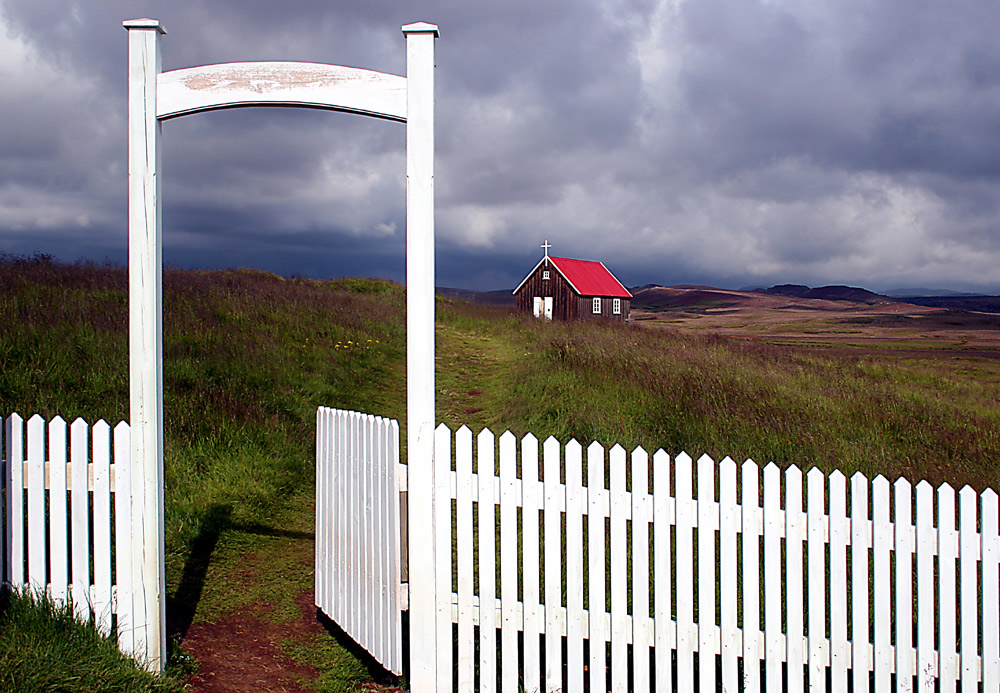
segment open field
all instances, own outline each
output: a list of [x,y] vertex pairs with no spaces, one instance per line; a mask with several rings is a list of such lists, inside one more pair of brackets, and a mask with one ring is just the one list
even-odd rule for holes
[[[962,314],[914,306],[849,304],[699,289],[684,293],[679,304],[635,313],[633,324],[548,323],[504,309],[439,298],[437,336],[438,419],[449,425],[604,443],[776,463],[931,481],[1000,489],[1000,327],[994,314]],[[377,669],[311,610],[315,409],[319,405],[348,408],[400,419],[405,437],[405,341],[403,287],[387,282],[349,278],[330,282],[290,279],[247,270],[208,272],[169,270],[164,275],[166,498],[168,613],[176,658],[197,661],[193,690],[279,686],[292,690],[342,690],[378,677]],[[116,422],[127,417],[127,292],[124,268],[54,263],[43,258],[0,258],[0,410]]]

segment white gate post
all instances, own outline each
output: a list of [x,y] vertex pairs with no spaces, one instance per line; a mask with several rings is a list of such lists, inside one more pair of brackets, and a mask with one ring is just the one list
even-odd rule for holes
[[157,75],[161,72],[159,37],[166,32],[156,19],[135,19],[123,23],[129,34],[128,116],[129,120],[128,157],[129,196],[129,361],[133,536],[136,542],[133,567],[133,586],[139,592],[134,601],[133,623],[119,624],[119,628],[135,628],[135,653],[151,671],[162,671],[165,663],[165,628],[163,490],[162,288],[162,248],[160,192],[160,124],[156,116]]
[[407,41],[407,267],[407,414],[409,609],[410,682],[412,691],[419,693],[436,690],[436,652],[439,639],[435,632],[435,556],[433,518],[435,399],[434,193],[433,184],[434,146],[434,44],[439,35],[436,24],[416,23],[401,27]]

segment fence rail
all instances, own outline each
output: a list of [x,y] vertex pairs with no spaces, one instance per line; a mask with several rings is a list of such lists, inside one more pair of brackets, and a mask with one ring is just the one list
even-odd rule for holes
[[49,596],[56,604],[70,604],[80,620],[94,620],[101,633],[115,633],[122,651],[144,660],[147,622],[143,608],[139,575],[141,556],[141,519],[132,513],[130,474],[130,427],[123,421],[113,429],[102,420],[91,427],[81,418],[68,425],[60,416],[47,423],[37,414],[26,423],[17,413],[5,418],[0,466],[0,498],[4,504],[0,518],[0,580],[7,586]]

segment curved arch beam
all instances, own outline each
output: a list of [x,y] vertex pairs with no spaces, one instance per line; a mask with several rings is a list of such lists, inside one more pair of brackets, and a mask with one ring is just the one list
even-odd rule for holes
[[406,122],[407,88],[405,77],[362,69],[316,63],[290,62],[246,62],[209,65],[164,72],[158,75],[156,87],[157,119],[163,120],[206,111],[252,106],[276,106],[326,109]]

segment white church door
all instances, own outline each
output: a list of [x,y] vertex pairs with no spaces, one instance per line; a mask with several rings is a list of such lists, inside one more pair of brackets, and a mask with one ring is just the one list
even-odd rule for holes
[[553,297],[544,297],[544,317],[549,320],[552,320],[553,316]]
[[533,313],[534,317],[541,317],[542,312],[543,302],[542,297],[535,296],[533,299]]

